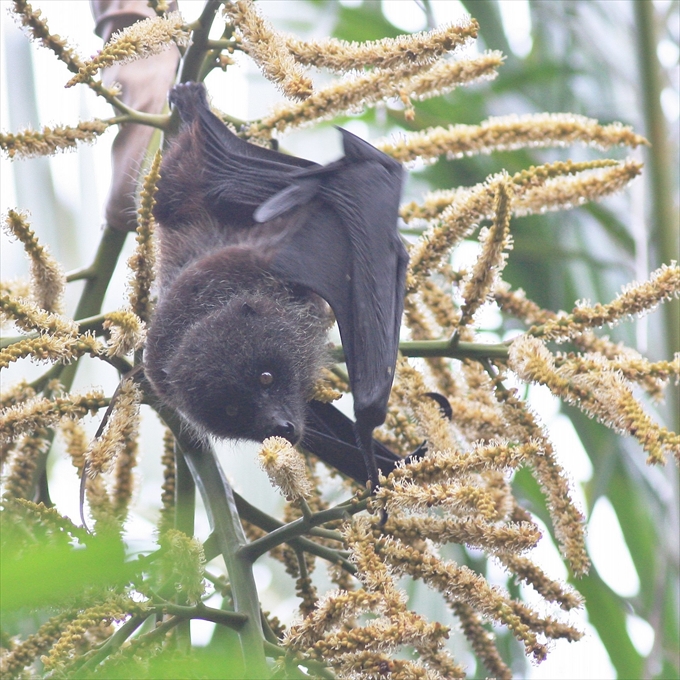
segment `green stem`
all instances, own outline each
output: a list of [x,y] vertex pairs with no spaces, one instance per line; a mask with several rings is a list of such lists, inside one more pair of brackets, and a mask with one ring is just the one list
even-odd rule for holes
[[99,314],[109,283],[116,266],[128,232],[116,230],[106,227],[104,231],[96,254],[93,262],[88,269],[91,271],[91,275],[87,280],[78,305],[74,314],[74,318],[83,319]]
[[480,359],[484,358],[499,359],[508,359],[508,345],[504,343],[488,343],[460,342],[454,339],[441,341],[408,341],[400,343],[399,348],[402,355],[409,357],[446,357],[460,359]]
[[244,614],[208,607],[201,603],[194,606],[188,606],[178,605],[171,603],[162,603],[156,608],[161,612],[188,619],[200,619],[213,622],[221,625],[225,625],[235,630],[239,630],[248,622],[248,617]]
[[217,40],[207,40],[205,45],[209,48],[213,50],[217,50],[221,51],[227,49],[238,48],[238,43],[233,40],[223,39],[219,39]]
[[66,274],[66,279],[67,283],[79,280],[93,278],[96,274],[96,273],[91,266],[87,266],[71,271]]
[[284,525],[265,536],[256,540],[240,549],[239,553],[249,560],[254,561],[260,556],[282,543],[286,542],[290,543],[290,539],[299,537],[303,534],[309,532],[311,528],[330,521],[347,518],[351,514],[361,511],[364,507],[359,503],[356,510],[347,506],[339,506],[307,516],[302,517],[294,521]]
[[205,54],[209,47],[209,34],[217,11],[222,3],[221,0],[207,0],[205,6],[201,15],[195,24],[192,34],[191,43],[185,53],[181,69],[179,81],[181,82],[196,81],[201,71]]
[[[344,557],[340,551],[320,545],[309,539],[302,537],[298,537],[288,540],[288,544],[295,550],[303,550],[320,558],[340,566],[351,574],[357,573],[355,566]],[[238,494],[234,493],[237,508],[240,516],[260,528],[270,532],[286,525],[249,503]],[[213,532],[206,540],[203,545],[207,562],[219,554],[216,537]]]
[[[194,525],[196,494],[195,484],[185,458],[185,453],[180,447],[176,439],[175,448],[175,469],[176,473],[175,484],[175,528],[188,536],[194,536]],[[179,647],[188,652],[191,647],[190,619],[185,618],[178,626],[176,634]],[[177,593],[178,606],[183,606],[186,602],[181,593]]]
[[[402,341],[399,345],[399,350],[403,356],[428,358],[433,357],[445,357],[459,359],[479,359],[486,358],[503,360],[508,358],[508,345],[504,343],[479,343],[458,341],[455,337],[453,340],[442,340]],[[344,354],[341,347],[337,347],[331,353],[334,361],[340,362],[344,361]]]
[[[129,123],[133,123],[145,125],[163,130],[167,129],[171,117],[168,113],[152,114],[125,107],[126,113],[104,121],[102,121],[110,125]],[[113,103],[119,108],[125,105]]]
[[[313,672],[313,676],[323,678],[327,680],[336,680],[336,676],[321,662],[315,660],[296,657],[289,657],[293,666],[300,665],[304,666]],[[274,658],[278,658],[286,656],[290,653],[277,644],[265,641],[264,646],[267,656]]]
[[[657,268],[660,264],[679,259],[680,229],[677,208],[674,204],[673,178],[675,174],[671,152],[668,127],[661,105],[662,75],[656,52],[658,40],[655,24],[655,5],[650,0],[633,2],[636,19],[638,58],[646,136],[652,145],[646,150],[649,158],[653,230],[649,240],[659,244],[653,268]],[[670,354],[680,351],[680,300],[672,300],[665,305],[667,343]],[[672,393],[669,397],[669,411],[672,415],[674,430],[680,428],[676,396]]]
[[195,498],[196,498],[194,481],[185,459],[185,451],[176,445],[175,450],[176,479],[175,488],[175,528],[188,536],[193,536],[194,532]]
[[330,540],[341,542],[343,541],[343,536],[341,532],[327,529],[317,528],[313,528],[309,530],[309,535]]
[[166,407],[155,403],[154,407],[173,432],[196,484],[201,493],[211,527],[220,552],[225,562],[231,586],[235,611],[245,617],[245,622],[238,632],[244,661],[244,676],[247,680],[269,677],[270,673],[264,656],[260,606],[252,569],[252,563],[240,555],[240,549],[247,544],[234,498],[233,492],[224,475],[211,446],[193,441],[178,415]]
[[135,632],[149,616],[151,612],[138,615],[132,617],[124,624],[103,644],[101,648],[82,665],[76,671],[72,676],[74,678],[85,678],[91,675],[91,671],[108,656],[122,646],[125,641]]

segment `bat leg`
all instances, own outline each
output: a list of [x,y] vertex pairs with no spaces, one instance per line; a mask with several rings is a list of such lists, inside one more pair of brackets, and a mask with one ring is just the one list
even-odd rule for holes
[[379,473],[374,453],[372,433],[375,427],[357,421],[355,425],[355,430],[357,442],[364,458],[371,491],[375,492],[379,484]]

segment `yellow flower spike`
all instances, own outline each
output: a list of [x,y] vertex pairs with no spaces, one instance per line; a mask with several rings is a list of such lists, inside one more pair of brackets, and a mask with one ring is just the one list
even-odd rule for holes
[[32,491],[38,458],[47,452],[51,443],[46,429],[40,428],[21,438],[16,445],[8,465],[9,470],[4,482],[4,498],[24,498]]
[[51,427],[64,418],[78,419],[83,417],[89,412],[94,413],[108,403],[102,392],[95,390],[81,394],[72,394],[49,399],[42,397],[34,397],[8,407],[0,411],[0,442],[11,441],[25,433],[29,433],[41,428]]
[[19,240],[23,244],[25,251],[31,262],[31,296],[38,306],[48,312],[59,313],[63,311],[63,298],[66,281],[65,276],[61,267],[50,254],[46,248],[39,243],[35,234],[28,222],[27,215],[10,209],[4,221],[5,231]]
[[189,33],[178,11],[162,16],[153,17],[138,21],[126,28],[113,34],[109,41],[99,53],[92,59],[81,64],[78,73],[66,83],[66,87],[71,87],[76,84],[90,81],[99,71],[116,63],[122,64],[141,59],[157,54],[167,49],[174,43],[180,46],[186,46],[189,41]]
[[477,36],[479,25],[473,18],[457,23],[435,28],[429,31],[364,42],[349,42],[332,38],[321,40],[301,41],[285,35],[286,46],[296,61],[304,65],[327,69],[338,72],[344,72],[361,69],[366,66],[388,70],[414,63],[428,64],[447,53],[458,49]]
[[439,286],[431,279],[426,279],[420,289],[420,294],[424,303],[433,315],[440,328],[445,332],[451,331],[456,327],[459,314],[449,293]]
[[542,455],[539,443],[531,440],[525,443],[517,445],[497,442],[491,442],[477,445],[468,451],[452,450],[436,450],[419,460],[401,464],[393,471],[385,483],[385,487],[399,480],[417,480],[419,484],[424,485],[437,481],[456,479],[463,475],[480,473],[485,470],[512,469],[529,462],[535,456]]
[[[601,356],[610,360],[612,370],[619,371],[629,380],[637,382],[655,399],[660,399],[663,385],[671,375],[677,375],[680,370],[680,354],[671,362],[657,362],[653,364],[644,359],[637,351],[620,343],[614,343],[606,336],[597,336],[591,331],[585,330],[569,340],[588,355],[581,357],[564,356],[558,353],[555,357],[556,365],[560,365],[566,361],[577,361],[584,371],[591,367],[591,362]],[[521,319],[526,323],[541,326],[557,319],[559,315],[549,310],[545,310],[526,298],[524,290],[511,291],[508,284],[500,283],[494,291],[493,297],[503,312]]]
[[543,184],[529,189],[516,197],[514,216],[521,216],[568,209],[596,201],[620,191],[642,172],[642,163],[631,159],[613,164],[600,162],[600,167],[584,173],[549,179]]
[[437,450],[443,450],[456,448],[452,435],[450,424],[442,415],[437,404],[424,395],[429,391],[424,382],[422,375],[411,366],[406,359],[400,358],[397,363],[397,381],[393,389],[397,389],[397,394],[402,394],[405,401],[415,414],[418,425],[422,429],[431,448]]
[[[134,481],[133,471],[137,464],[138,446],[137,436],[131,435],[126,438],[125,445],[116,458],[116,463],[112,493],[112,499],[114,510],[121,523],[124,522],[127,517],[129,505],[132,499],[134,488]],[[139,428],[139,422],[137,422],[135,427]]]
[[272,28],[261,16],[251,0],[236,0],[225,5],[224,14],[229,17],[241,39],[243,49],[261,69],[264,76],[279,87],[289,99],[304,100],[313,93],[313,85],[311,79],[305,75],[303,70],[288,49],[286,37]]
[[110,124],[102,120],[96,119],[89,121],[83,121],[73,127],[61,125],[50,127],[46,126],[40,130],[27,129],[15,134],[9,133],[0,133],[0,149],[5,152],[10,159],[17,158],[30,158],[51,155],[61,151],[73,150],[77,148],[79,143],[92,143],[109,128]]
[[323,368],[320,376],[313,388],[313,393],[310,399],[327,403],[338,400],[348,388],[347,384],[337,378],[332,372],[325,368]]
[[151,301],[151,288],[155,279],[156,247],[154,239],[155,223],[153,216],[153,210],[156,202],[155,196],[160,175],[161,151],[157,150],[148,172],[143,181],[138,212],[135,253],[128,259],[127,264],[133,275],[129,283],[129,301],[131,309],[143,322],[147,323],[151,317],[152,308]]
[[0,295],[15,299],[24,298],[28,298],[31,293],[31,284],[29,280],[21,278],[15,278],[17,279],[1,280],[0,283]]
[[108,356],[124,356],[135,350],[140,349],[144,344],[146,337],[146,324],[132,311],[127,309],[123,309],[114,312],[108,313],[103,325],[105,329],[110,330],[110,338],[107,350]]
[[0,393],[0,408],[6,408],[26,401],[35,396],[35,390],[24,380],[22,380]]
[[132,379],[125,379],[121,384],[110,416],[100,437],[92,442],[86,455],[88,466],[87,472],[90,477],[94,477],[108,470],[111,464],[126,447],[137,439],[139,423],[139,406],[142,396],[141,390]]
[[42,502],[38,503],[14,495],[6,498],[3,503],[6,508],[9,503],[13,503],[15,507],[21,507],[31,519],[35,518],[42,527],[56,534],[63,532],[73,537],[81,538],[86,535],[86,531],[81,527],[77,526],[69,519],[61,514],[53,507],[46,507]]
[[441,95],[454,90],[459,86],[481,81],[494,79],[497,75],[496,69],[503,65],[504,57],[500,51],[487,51],[477,57],[455,61],[440,61],[430,68],[419,72],[405,82],[401,89],[410,97],[422,100]]
[[649,455],[648,463],[664,464],[666,453],[670,453],[680,459],[680,437],[653,422],[635,398],[621,373],[613,371],[604,359],[593,363],[596,369],[585,373],[575,372],[573,364],[565,364],[558,369],[555,365],[554,358],[540,340],[527,335],[518,337],[510,347],[509,365],[522,380],[546,385],[553,393],[619,433],[633,435]]
[[496,646],[494,636],[483,627],[481,618],[470,605],[461,601],[451,603],[451,608],[454,614],[458,617],[464,633],[475,653],[489,672],[490,676],[498,680],[512,680],[512,672],[503,660]]
[[[634,160],[624,162],[608,161],[598,161],[582,164],[562,163],[530,169],[512,177],[514,186],[513,215],[520,216],[569,208],[602,198],[620,190],[640,173],[642,165]],[[410,204],[401,210],[401,215],[409,218],[426,216],[427,212],[433,210],[438,220],[411,250],[409,268],[407,276],[407,295],[417,290],[427,275],[441,268],[445,256],[462,240],[471,234],[483,220],[492,219],[494,215],[494,186],[497,181],[502,181],[505,175],[499,174],[488,178],[484,183],[468,188],[435,194],[431,207],[424,212]]]
[[439,268],[445,255],[462,240],[469,235],[481,220],[491,216],[490,212],[493,200],[492,182],[502,177],[495,178],[490,178],[483,184],[470,191],[461,193],[454,203],[450,203],[442,212],[438,224],[428,230],[417,244],[413,246],[410,252],[409,269],[407,275],[407,295],[418,289],[424,279]]
[[[500,53],[492,52],[471,60],[439,64],[432,66],[415,63],[389,71],[377,70],[342,80],[312,94],[302,102],[280,105],[270,114],[251,126],[248,132],[250,136],[265,136],[275,129],[281,132],[289,128],[328,119],[342,113],[355,111],[361,106],[373,106],[384,99],[397,96],[400,90],[406,90],[410,96],[426,97],[453,90],[457,86],[495,75],[495,69],[503,62]],[[436,92],[430,88],[438,87]]]
[[94,519],[94,530],[96,534],[109,535],[122,534],[122,524],[114,508],[113,502],[105,481],[101,475],[95,478],[88,477],[86,481],[86,498],[89,508],[91,517]]
[[[91,515],[95,522],[95,529],[97,533],[118,533],[123,526],[116,514],[113,503],[102,475],[94,478],[87,476],[85,483],[85,498],[88,504]],[[79,476],[82,476],[86,460],[86,456],[90,447],[90,438],[79,421],[65,420],[60,423],[60,432],[64,439],[66,450]]]
[[392,483],[388,486],[380,486],[376,492],[375,497],[384,501],[387,512],[408,511],[423,512],[432,507],[441,507],[452,513],[467,515],[474,512],[489,521],[498,520],[498,513],[490,493],[482,486],[464,482],[432,482],[425,485],[417,484],[412,481],[400,480]]
[[548,340],[564,341],[580,334],[583,330],[617,323],[625,317],[637,316],[652,311],[659,303],[680,297],[680,268],[674,261],[667,265],[663,265],[651,274],[648,280],[642,283],[628,284],[612,303],[591,306],[585,303],[578,304],[570,314],[561,314],[539,326],[532,327],[527,333]]
[[437,127],[420,132],[408,133],[396,141],[377,142],[375,146],[385,153],[402,162],[408,162],[419,158],[427,160],[440,157],[455,158],[515,149],[570,145],[578,142],[601,149],[622,145],[633,147],[649,143],[643,137],[634,133],[631,127],[618,123],[602,126],[596,120],[573,114],[541,113],[490,118],[477,125],[452,125],[447,128]]
[[12,320],[21,331],[28,332],[38,331],[56,334],[75,335],[78,330],[76,323],[72,320],[57,314],[51,313],[26,300],[13,299],[3,293],[0,297],[0,320]]
[[422,539],[428,539],[437,545],[452,542],[479,548],[491,553],[509,552],[516,553],[525,551],[536,546],[541,537],[541,533],[537,526],[531,522],[493,524],[481,519],[448,517],[444,518],[428,516],[395,516],[389,517],[385,526],[386,533],[407,543]]
[[[355,517],[345,528],[345,535],[358,571],[357,575],[365,585],[365,590],[349,592],[338,591],[327,594],[304,620],[292,625],[283,644],[290,649],[298,651],[311,658],[322,660],[340,673],[349,673],[360,668],[364,672],[373,667],[417,674],[396,677],[422,677],[426,667],[435,674],[427,677],[464,677],[462,669],[455,664],[441,644],[448,635],[448,629],[440,624],[427,622],[419,615],[407,609],[404,595],[396,586],[383,559],[376,553],[370,521],[366,518]],[[405,644],[412,645],[421,657],[409,666],[396,666],[390,659],[395,651]],[[379,616],[362,626],[347,625],[362,614],[369,611]]]
[[583,605],[583,598],[578,592],[562,584],[547,577],[545,573],[527,557],[509,553],[500,553],[495,558],[510,571],[513,576],[530,585],[548,602],[556,602],[566,611],[577,608]]
[[13,0],[12,11],[21,25],[27,28],[30,37],[38,42],[44,47],[52,51],[60,60],[66,64],[70,71],[77,72],[83,65],[82,60],[72,48],[68,46],[67,42],[58,35],[51,33],[46,20],[42,18],[41,10],[34,10],[26,0]]
[[508,597],[490,586],[486,580],[468,568],[444,561],[431,552],[418,550],[395,539],[387,539],[380,549],[380,553],[399,575],[407,574],[417,579],[421,579],[429,586],[442,593],[449,606],[458,601],[464,601],[481,614],[507,626],[519,641],[524,643],[527,653],[532,655],[539,661],[545,658],[547,650],[538,640],[536,636],[513,611]]
[[488,231],[481,230],[480,237],[482,244],[482,250],[463,288],[462,294],[464,302],[461,308],[460,326],[466,326],[471,322],[476,311],[485,303],[488,296],[500,271],[504,268],[507,257],[504,251],[511,247],[510,232],[510,218],[512,214],[513,188],[509,177],[498,181],[493,188],[495,195],[495,216],[492,224]]
[[163,479],[161,499],[161,517],[158,525],[159,533],[161,535],[174,526],[175,512],[175,489],[176,479],[175,456],[175,439],[173,434],[170,430],[166,428],[163,439],[163,454],[161,460],[163,467]]
[[[603,168],[619,167],[621,162],[609,159],[600,159],[586,162],[559,161],[529,168],[518,172],[511,176],[512,181],[515,186],[514,196],[518,199],[531,189],[545,184],[548,180]],[[420,204],[413,202],[403,205],[400,209],[400,216],[408,223],[416,219],[432,220],[440,216],[445,209],[454,203],[461,203],[471,194],[485,191],[489,180],[503,175],[497,175],[480,184],[470,187],[460,187],[453,189],[432,191],[426,194],[424,202]],[[493,215],[493,204],[490,199],[486,206],[486,218],[491,219]]]
[[160,545],[165,551],[161,559],[161,581],[168,581],[171,577],[177,580],[177,590],[186,596],[189,603],[194,604],[199,602],[205,591],[204,571],[205,557],[202,544],[196,539],[174,529],[170,529],[160,537]]
[[[410,295],[406,297],[404,303],[405,321],[411,332],[411,339],[416,340],[430,340],[447,334],[456,326],[458,314],[449,296],[430,279],[425,279],[417,295]],[[449,367],[449,362],[441,357],[429,357],[425,360],[439,390],[449,398],[459,392],[459,387]],[[433,315],[441,330],[434,331],[424,315],[418,298],[421,298],[423,303]]]
[[66,625],[77,616],[77,610],[63,612],[51,618],[41,625],[39,629],[0,658],[0,676],[9,678],[20,676],[22,670],[30,666],[38,656],[47,651],[61,636]]
[[65,626],[59,639],[48,654],[41,659],[46,670],[52,671],[58,669],[64,664],[71,660],[75,647],[79,644],[85,634],[90,628],[98,626],[103,622],[109,624],[115,621],[122,621],[134,614],[142,612],[145,607],[142,603],[136,602],[127,596],[116,594],[102,603],[84,610]]
[[[619,373],[628,381],[640,384],[654,399],[659,400],[663,399],[663,390],[672,376],[680,376],[680,354],[676,355],[675,359],[671,361],[650,362],[635,351],[628,348],[619,347],[619,352],[614,354],[614,358],[606,357],[609,370]],[[603,355],[594,353],[584,355],[556,353],[554,357],[556,367],[569,366],[569,370],[577,374],[601,371]]]
[[88,333],[77,337],[42,334],[36,338],[27,338],[14,343],[0,351],[0,369],[5,368],[11,363],[25,357],[29,357],[37,362],[46,361],[67,363],[85,354],[96,356],[104,354],[104,347],[92,334]]
[[266,438],[259,453],[260,465],[267,474],[273,486],[277,487],[288,500],[294,500],[308,497],[312,492],[312,485],[307,475],[306,463],[303,457],[286,439],[279,437]]
[[561,622],[550,616],[540,616],[533,611],[525,604],[516,600],[510,601],[510,606],[513,612],[522,622],[522,624],[528,627],[532,630],[550,639],[563,639],[570,642],[577,641],[583,638],[584,633],[571,625]]

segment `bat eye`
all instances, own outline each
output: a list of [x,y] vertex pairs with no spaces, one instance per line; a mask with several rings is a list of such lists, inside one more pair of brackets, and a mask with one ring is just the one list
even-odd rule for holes
[[273,383],[274,379],[273,374],[267,371],[263,371],[259,376],[259,380],[262,385],[267,386]]
[[238,413],[238,406],[234,404],[228,404],[225,409],[227,416],[231,417],[235,417]]

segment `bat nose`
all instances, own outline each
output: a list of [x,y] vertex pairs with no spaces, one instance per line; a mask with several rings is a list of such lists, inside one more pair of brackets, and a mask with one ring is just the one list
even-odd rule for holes
[[295,445],[298,441],[300,437],[299,431],[295,424],[287,420],[279,420],[274,426],[270,436],[278,436],[287,439],[291,444]]

